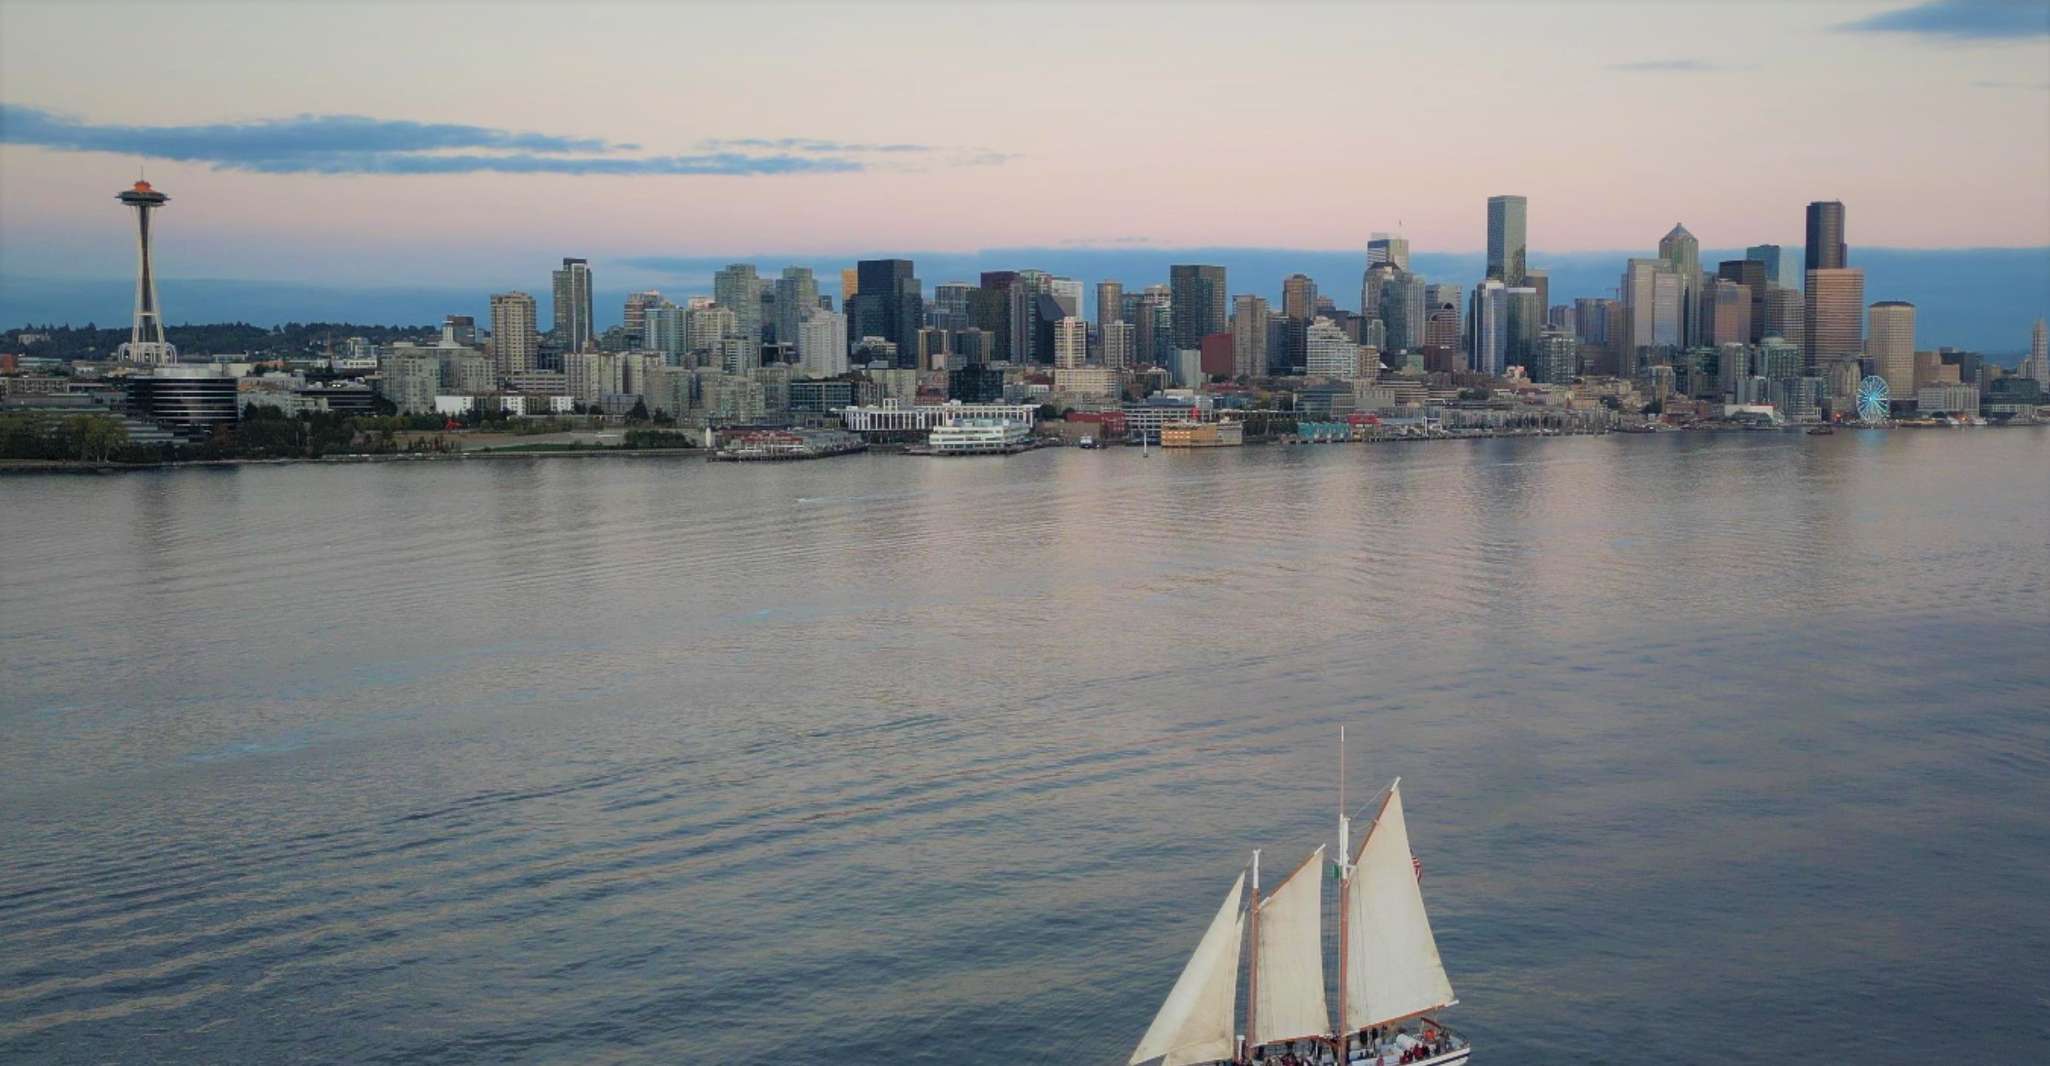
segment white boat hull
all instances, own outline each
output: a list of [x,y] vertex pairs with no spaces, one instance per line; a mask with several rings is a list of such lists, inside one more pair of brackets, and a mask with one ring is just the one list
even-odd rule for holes
[[[1467,1046],[1454,1049],[1436,1057],[1419,1061],[1412,1060],[1410,1066],[1461,1066],[1469,1061],[1472,1048]],[[1376,1066],[1377,1061],[1385,1063],[1389,1066],[1396,1066],[1401,1060],[1400,1052],[1386,1052],[1379,1059],[1356,1050],[1348,1066]]]

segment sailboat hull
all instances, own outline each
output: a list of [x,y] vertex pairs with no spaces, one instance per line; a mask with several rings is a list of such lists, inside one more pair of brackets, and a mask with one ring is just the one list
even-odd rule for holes
[[[1362,1046],[1349,1049],[1346,1066],[1403,1066],[1403,1055],[1426,1047],[1418,1031],[1398,1029],[1392,1037],[1385,1037],[1375,1049]],[[1412,1058],[1405,1066],[1463,1066],[1471,1057],[1472,1045],[1466,1038],[1437,1021],[1426,1019],[1434,1042],[1451,1045],[1438,1054],[1427,1058]]]
[[[1451,1050],[1439,1056],[1422,1060],[1411,1060],[1411,1066],[1461,1066],[1469,1061],[1472,1047],[1466,1046]],[[1385,1051],[1379,1058],[1364,1051],[1355,1049],[1349,1062],[1349,1066],[1376,1066],[1377,1062],[1385,1063],[1389,1066],[1396,1066],[1401,1060],[1400,1051]]]

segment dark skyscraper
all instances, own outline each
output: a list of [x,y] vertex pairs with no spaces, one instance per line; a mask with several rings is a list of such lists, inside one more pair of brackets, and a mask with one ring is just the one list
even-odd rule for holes
[[986,353],[988,361],[1008,361],[1012,359],[1010,317],[1010,288],[1016,277],[1014,272],[982,272],[979,286],[968,292],[968,317],[970,328],[987,331],[990,336],[990,350]]
[[1220,266],[1195,265],[1171,265],[1170,272],[1173,342],[1177,349],[1199,350],[1204,336],[1225,331],[1228,313],[1225,267]]
[[561,269],[553,271],[553,311],[556,343],[568,351],[583,351],[592,347],[596,334],[593,322],[592,279],[588,260],[581,258],[564,257]]
[[1743,285],[1747,288],[1750,302],[1749,343],[1758,343],[1763,339],[1766,322],[1765,303],[1769,282],[1768,263],[1757,259],[1748,258],[1739,260],[1725,260],[1718,264],[1717,277]]
[[857,294],[849,303],[849,331],[852,338],[880,337],[897,345],[899,353],[916,353],[918,332],[923,323],[923,304],[919,281],[914,275],[913,261],[900,259],[857,261]]
[[1524,285],[1527,266],[1527,198],[1515,195],[1491,196],[1487,202],[1487,278],[1502,280],[1510,288]]
[[1840,201],[1818,201],[1809,203],[1806,213],[1805,270],[1842,269],[1848,265],[1845,237],[1845,207]]

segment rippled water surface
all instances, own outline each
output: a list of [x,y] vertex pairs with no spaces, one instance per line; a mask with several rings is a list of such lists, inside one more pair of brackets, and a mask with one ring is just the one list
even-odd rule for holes
[[30,1061],[659,1061],[1021,1063],[1123,1062],[1250,849],[1287,866],[1333,833],[1334,733],[1349,724],[1357,795],[1401,774],[1426,894],[1479,1063],[1715,1062],[1735,1036],[1822,1061],[1923,1062],[1928,1040],[1977,1062],[2044,1061],[2050,1045],[2050,431],[1988,430],[1659,436],[1168,453],[1062,451],[958,462],[877,455],[769,467],[619,459],[277,467],[0,481],[0,1058]]

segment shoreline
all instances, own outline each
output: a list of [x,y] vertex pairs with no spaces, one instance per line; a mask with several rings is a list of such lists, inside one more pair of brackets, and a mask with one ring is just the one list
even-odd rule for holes
[[[0,460],[0,475],[111,474],[187,468],[224,468],[271,465],[334,465],[442,461],[698,457],[712,462],[717,455],[703,448],[670,448],[648,449],[605,448],[601,449],[519,451],[500,449],[448,452],[357,455],[176,460],[147,463],[90,462],[66,460]],[[1658,430],[1611,429],[1601,432],[1520,433],[1478,432],[1468,435],[1433,437],[1393,437],[1364,440],[1324,441],[1268,439],[1246,442],[1242,447],[1280,446],[1284,447],[1418,443],[1496,439],[1546,439],[1617,435],[1662,436],[1673,433],[1773,432],[1806,435],[1805,428],[1788,426],[1765,430],[1740,430],[1734,427],[1674,428]],[[1839,431],[2040,428],[2049,422],[2011,422],[1969,427],[1917,426],[1868,427],[1854,424],[1838,427]],[[808,456],[796,461],[825,460],[853,454],[874,453],[928,458],[940,456],[912,451],[907,446],[886,444],[830,455]],[[1039,444],[1020,453],[1068,447],[1064,444]],[[1115,445],[1099,444],[1097,451],[1134,446],[1121,442]]]
[[285,465],[366,464],[379,463],[576,458],[701,457],[709,454],[702,448],[629,449],[599,449],[515,451],[511,450],[483,450],[468,452],[369,454],[311,457],[266,457],[176,460],[145,463],[127,463],[60,460],[0,460],[0,475],[21,474],[103,474],[189,468]]

